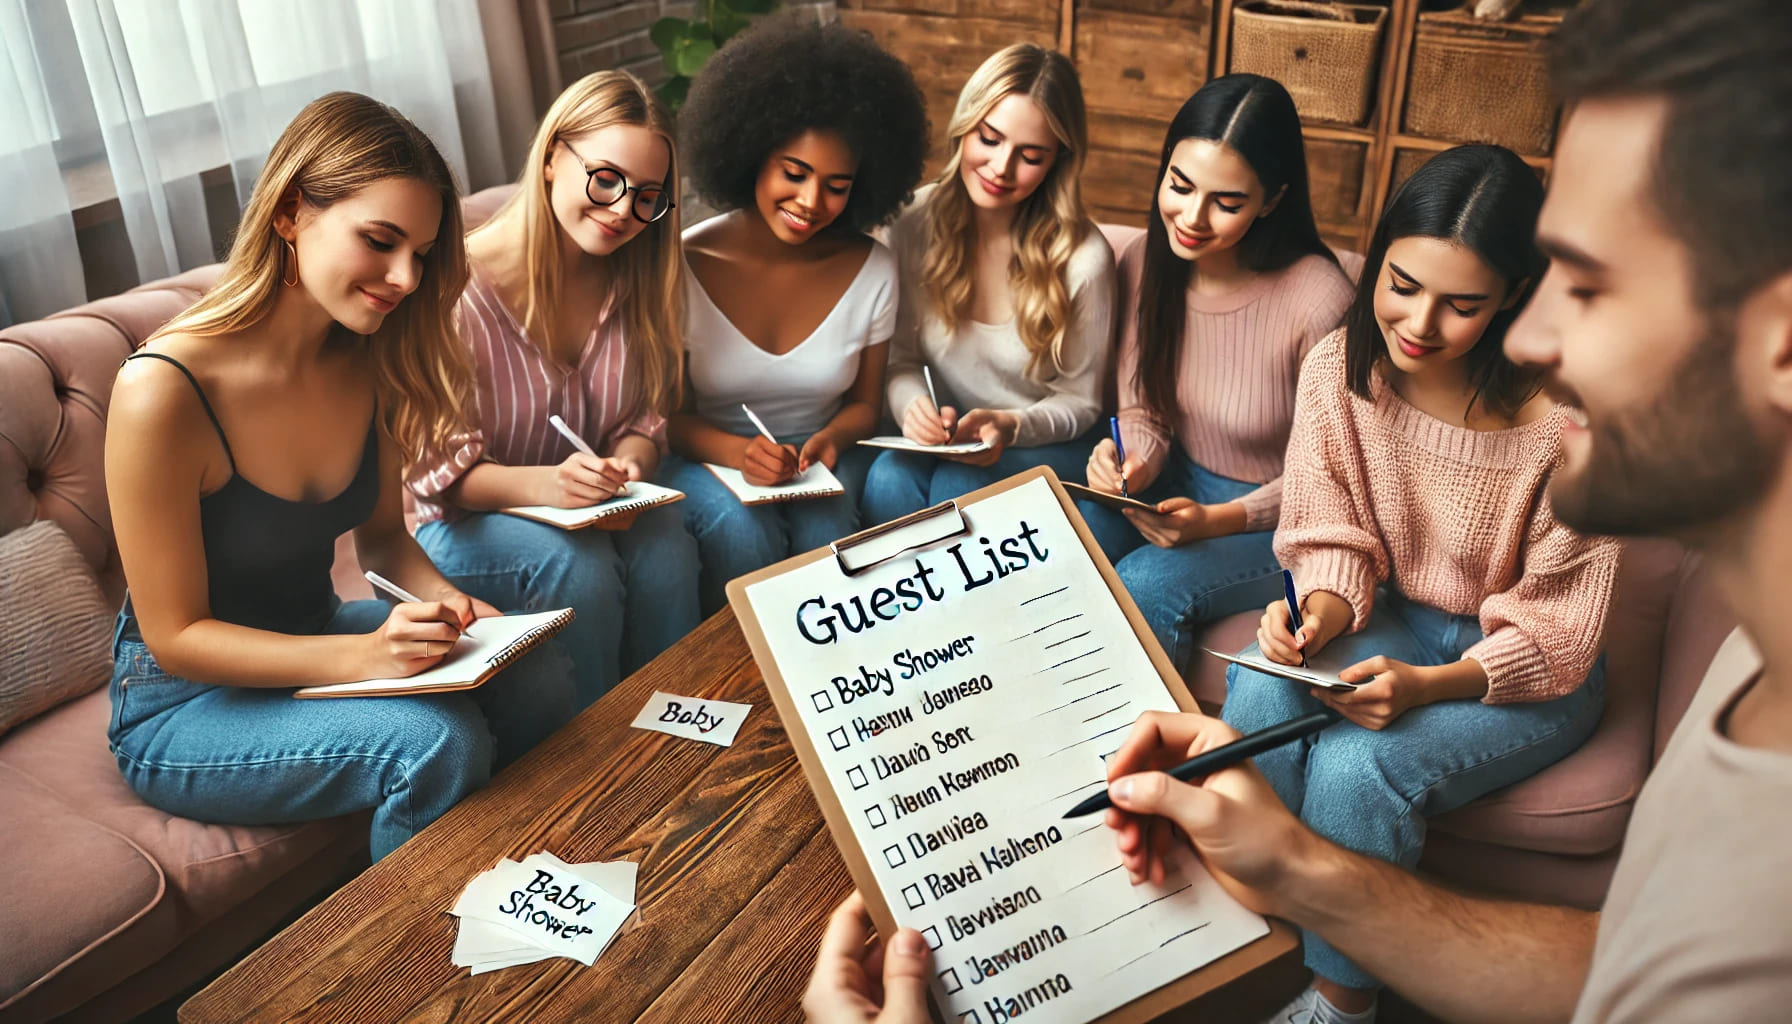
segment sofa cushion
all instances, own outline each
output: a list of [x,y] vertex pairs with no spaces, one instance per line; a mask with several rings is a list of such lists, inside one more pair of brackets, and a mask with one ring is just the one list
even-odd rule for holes
[[1686,553],[1680,545],[1660,539],[1627,542],[1606,627],[1607,697],[1605,713],[1593,736],[1581,748],[1539,774],[1432,820],[1431,827],[1463,838],[1546,853],[1595,855],[1620,847],[1633,803],[1652,765],[1655,714],[1663,640]]
[[[1215,708],[1223,705],[1226,695],[1226,673],[1230,663],[1197,649],[1192,665],[1180,666],[1190,691],[1201,702]],[[1236,653],[1255,641],[1257,628],[1262,616],[1259,610],[1233,615],[1209,626],[1198,639],[1198,647]]]
[[107,683],[111,669],[109,630],[112,610],[75,545],[54,522],[42,521],[0,537],[0,734],[64,702]]
[[[88,955],[101,955],[110,940],[153,911],[165,891],[162,873],[152,859],[131,840],[86,818],[24,772],[0,762],[0,862],[8,866],[2,917],[9,923],[0,930],[0,1007],[26,992],[66,962]],[[36,926],[20,927],[21,922],[36,922]]]
[[[117,836],[142,854],[166,881],[155,913],[169,915],[164,933],[147,940],[134,928],[128,948],[74,948],[73,961],[100,959],[100,965],[59,961],[52,969],[92,971],[96,990],[161,958],[167,950],[201,926],[255,895],[276,879],[328,847],[363,842],[368,825],[364,814],[299,825],[251,827],[205,824],[167,814],[143,803],[125,782],[107,746],[110,695],[102,689],[20,727],[0,741],[0,767],[25,778],[92,827]],[[38,829],[36,820],[0,817],[0,835],[34,834]],[[42,858],[35,853],[20,852],[1,861],[12,871]],[[37,942],[40,929],[24,929]],[[42,929],[48,935],[61,929]]]

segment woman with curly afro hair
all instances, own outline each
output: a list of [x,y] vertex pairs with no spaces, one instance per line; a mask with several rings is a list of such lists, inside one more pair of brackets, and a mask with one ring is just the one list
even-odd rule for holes
[[[898,271],[894,254],[864,232],[890,220],[910,197],[921,173],[928,131],[921,95],[908,68],[860,31],[783,15],[762,21],[720,49],[694,83],[680,117],[681,143],[697,191],[725,212],[683,233],[687,264],[686,389],[683,410],[671,418],[668,484],[686,493],[685,519],[702,552],[702,608],[707,615],[725,604],[726,581],[858,530],[858,503],[871,457],[855,443],[871,434],[879,417],[887,349],[897,316]],[[845,493],[805,501],[746,506],[704,464],[738,472],[750,485],[771,486],[810,481],[817,463],[837,476]],[[777,439],[766,438],[746,412],[749,407]]]

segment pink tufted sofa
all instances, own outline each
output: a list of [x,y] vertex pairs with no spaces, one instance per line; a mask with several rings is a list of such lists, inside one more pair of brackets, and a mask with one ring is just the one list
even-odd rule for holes
[[[0,735],[0,969],[0,1024],[46,1020],[69,1013],[84,1020],[126,1020],[235,961],[255,942],[367,863],[365,815],[282,827],[213,826],[175,817],[145,805],[126,785],[106,744],[109,698],[104,686]],[[115,373],[124,357],[216,281],[220,268],[214,264],[36,321],[0,330],[0,535],[41,519],[54,520],[73,540],[114,606],[124,594],[103,479],[105,414]],[[346,535],[339,543],[334,579],[344,598],[369,596]],[[508,190],[494,188],[463,200],[469,227],[488,217]]]
[[[1696,557],[1672,541],[1648,540],[1628,544],[1607,624],[1607,706],[1598,730],[1581,749],[1540,774],[1433,820],[1420,869],[1466,887],[1495,894],[1593,908],[1602,902],[1637,792],[1696,690],[1713,655],[1735,622],[1698,571]],[[1205,705],[1216,710],[1225,703],[1225,662],[1203,655],[1184,669],[1191,691]],[[1255,639],[1257,613],[1223,619],[1207,630],[1202,646],[1238,651]],[[1102,229],[1117,254],[1142,230],[1105,224]],[[1339,261],[1353,278],[1362,270],[1362,256],[1343,251]]]

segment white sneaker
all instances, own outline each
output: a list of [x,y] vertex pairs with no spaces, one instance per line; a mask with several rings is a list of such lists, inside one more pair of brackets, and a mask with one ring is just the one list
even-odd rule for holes
[[1309,985],[1283,1008],[1263,1020],[1260,1024],[1373,1024],[1376,1017],[1377,1005],[1359,1014],[1348,1014],[1331,1005],[1313,986]]

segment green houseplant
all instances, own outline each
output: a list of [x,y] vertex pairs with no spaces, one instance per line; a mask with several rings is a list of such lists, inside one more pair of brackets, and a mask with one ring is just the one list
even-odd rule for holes
[[674,113],[681,107],[692,80],[719,47],[749,24],[749,15],[768,13],[775,5],[777,0],[700,0],[698,20],[669,17],[659,19],[651,28],[650,37],[660,52],[670,78],[656,90]]

